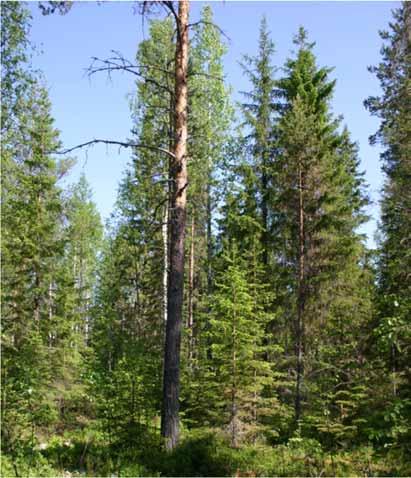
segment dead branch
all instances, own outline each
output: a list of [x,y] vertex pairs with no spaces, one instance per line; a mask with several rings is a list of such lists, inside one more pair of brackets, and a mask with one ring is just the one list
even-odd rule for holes
[[227,41],[231,42],[231,40],[230,38],[219,26],[212,22],[209,22],[204,20],[200,20],[196,22],[188,25],[190,27],[194,27],[200,24],[203,24],[208,25],[213,27],[223,36],[227,39]]
[[[165,91],[170,95],[173,95],[173,91],[166,85],[162,84],[150,77],[145,76],[140,70],[142,68],[150,69],[150,66],[144,65],[134,65],[124,59],[114,58],[110,58],[105,60],[95,57],[92,58],[92,63],[86,70],[88,77],[98,72],[104,71],[108,72],[109,76],[112,71],[125,71],[130,73],[140,78],[147,83],[153,84],[156,87]],[[103,66],[95,66],[96,63],[99,63]]]
[[126,142],[111,140],[95,139],[61,151],[52,152],[55,154],[60,154],[62,155],[67,154],[73,151],[97,144],[99,143],[109,145],[114,145],[126,148],[133,148],[146,149],[164,153],[165,154],[174,159],[175,159],[174,153],[165,148],[147,145],[138,143],[130,142]]

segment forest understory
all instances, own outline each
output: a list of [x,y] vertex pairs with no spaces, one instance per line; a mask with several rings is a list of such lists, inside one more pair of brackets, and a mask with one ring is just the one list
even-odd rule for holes
[[[369,68],[379,81],[380,95],[364,98],[364,106],[381,124],[369,142],[382,148],[380,167],[384,173],[376,247],[371,248],[360,229],[367,223],[370,200],[358,146],[343,119],[331,110],[337,85],[330,67],[318,65],[314,44],[303,26],[295,33],[293,50],[284,64],[276,64],[274,28],[262,17],[257,52],[239,59],[250,87],[236,104],[226,78],[224,59],[229,47],[222,30],[214,23],[212,6],[203,4],[200,17],[191,19],[189,0],[136,3],[148,32],[131,60],[117,52],[92,62],[88,75],[133,74],[136,81],[130,105],[130,138],[93,139],[80,145],[63,145],[53,121],[46,77],[35,68],[30,31],[32,16],[25,2],[1,1],[2,319],[1,381],[1,477],[136,476],[319,476],[411,476],[411,2],[399,3],[382,37],[381,62]],[[103,225],[86,176],[68,186],[76,155],[99,143],[130,151],[130,161],[124,173],[110,219]],[[57,14],[70,16],[77,2],[37,2],[51,23]]]

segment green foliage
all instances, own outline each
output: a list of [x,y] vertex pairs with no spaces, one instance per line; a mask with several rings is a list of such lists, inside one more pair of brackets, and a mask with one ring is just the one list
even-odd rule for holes
[[[72,160],[57,161],[54,154],[61,146],[53,121],[47,91],[30,64],[30,14],[21,2],[2,2],[2,14],[2,391],[2,476],[300,476],[410,476],[410,363],[409,184],[410,6],[406,3],[396,10],[391,31],[383,34],[382,63],[373,69],[381,83],[382,96],[366,100],[370,111],[383,121],[372,141],[381,141],[385,149],[382,158],[386,178],[382,201],[381,234],[378,252],[367,251],[358,229],[367,218],[363,210],[368,201],[357,146],[329,108],[336,82],[330,78],[331,69],[317,66],[313,45],[302,27],[295,39],[296,51],[281,71],[273,63],[274,49],[266,19],[262,19],[257,56],[244,57],[244,71],[252,84],[241,107],[244,123],[234,132],[230,90],[224,80],[224,55],[228,52],[209,6],[202,8],[201,21],[192,25],[189,72],[189,162],[185,320],[182,345],[181,444],[172,453],[165,450],[160,434],[162,359],[168,293],[170,157],[156,148],[171,149],[174,141],[173,122],[175,31],[172,19],[150,21],[149,36],[138,46],[136,95],[132,98],[133,140],[148,147],[136,147],[121,183],[115,210],[104,232],[85,176],[65,192],[59,182],[69,171]],[[296,394],[301,393],[302,413],[296,422]],[[297,371],[302,381],[297,393]]]
[[[273,396],[274,377],[269,363],[264,360],[264,327],[269,318],[264,312],[264,304],[256,298],[267,292],[259,282],[260,274],[256,268],[258,264],[253,264],[240,255],[238,246],[234,243],[227,244],[220,259],[220,271],[215,282],[215,291],[211,297],[208,335],[211,346],[209,359],[199,365],[208,368],[208,380],[205,385],[208,405],[204,404],[208,409],[206,413],[213,424],[223,428],[230,435],[232,445],[235,446],[245,439],[255,439],[258,430],[263,428],[262,418],[273,413],[271,409],[276,403]],[[254,266],[251,270],[247,272],[247,266]]]
[[[50,153],[58,147],[57,131],[53,127],[47,93],[39,83],[28,93],[27,100],[19,115],[20,133],[25,139],[20,148],[14,149],[12,168],[8,169],[8,185],[3,197],[2,214],[2,264],[4,273],[2,291],[2,326],[3,340],[2,381],[3,444],[14,449],[36,426],[49,425],[56,416],[53,401],[53,392],[49,387],[50,382],[58,378],[56,367],[60,365],[59,347],[65,345],[64,326],[57,320],[53,295],[56,278],[56,265],[63,254],[62,227],[62,205],[61,190],[57,185],[58,165]],[[13,148],[12,143],[7,142],[8,147]],[[48,413],[50,420],[44,420]]]
[[[98,284],[92,318],[91,346],[93,350],[88,363],[88,390],[95,403],[95,411],[105,430],[113,441],[116,436],[132,441],[136,428],[153,427],[160,413],[161,358],[165,308],[163,275],[167,251],[164,247],[164,232],[162,223],[167,222],[168,204],[168,156],[146,148],[136,151],[119,189],[118,200],[100,261]],[[137,59],[142,68],[143,81],[137,83],[138,92],[131,105],[136,127],[133,132],[139,143],[167,148],[171,139],[169,107],[170,103],[169,89],[172,80],[173,42],[172,21],[152,21],[150,28],[150,38],[142,42],[137,53]],[[157,84],[164,85],[159,95]]]
[[410,370],[411,330],[409,318],[411,311],[411,276],[408,272],[411,268],[411,221],[409,212],[411,207],[410,179],[411,169],[410,151],[411,129],[410,103],[411,67],[411,7],[406,1],[401,6],[393,11],[393,20],[388,31],[380,32],[384,42],[381,52],[382,56],[380,64],[370,69],[379,79],[382,93],[379,97],[369,97],[365,103],[371,113],[381,119],[380,128],[370,139],[372,144],[380,142],[384,149],[381,157],[385,180],[382,193],[380,235],[377,264],[377,276],[378,282],[375,300],[376,314],[374,337],[376,352],[373,356],[376,366],[381,367],[387,379],[384,383],[387,394],[383,401],[386,412],[380,426],[375,431],[386,437],[387,444],[403,444],[409,450],[411,416],[410,397]]

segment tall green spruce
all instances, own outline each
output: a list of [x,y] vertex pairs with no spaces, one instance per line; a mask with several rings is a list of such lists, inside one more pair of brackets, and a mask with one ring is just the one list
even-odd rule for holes
[[96,254],[92,237],[93,225],[89,223],[78,238],[80,219],[83,198],[75,194],[69,202],[57,182],[66,175],[71,165],[71,160],[57,161],[53,154],[60,146],[59,136],[50,113],[51,105],[42,80],[32,72],[28,58],[30,47],[28,36],[30,16],[22,4],[16,2],[2,5],[2,52],[4,62],[2,66],[2,158],[3,162],[2,217],[2,404],[2,443],[4,450],[14,456],[15,473],[23,473],[19,464],[20,456],[26,450],[33,452],[38,435],[46,430],[55,429],[73,418],[69,410],[74,404],[71,393],[79,382],[81,358],[79,344],[84,341],[85,304],[75,299],[78,274],[73,269],[69,251],[77,249],[80,244],[91,252],[87,255],[79,250],[76,256],[84,268],[90,266],[84,275],[83,292],[92,293],[93,262],[88,259]]
[[211,299],[211,327],[209,332],[211,339],[210,381],[208,387],[214,388],[214,394],[207,396],[213,400],[209,412],[212,423],[222,427],[229,433],[231,445],[235,447],[244,439],[252,439],[261,429],[260,416],[268,412],[264,409],[268,404],[262,397],[262,392],[265,386],[272,385],[272,371],[269,363],[263,359],[263,347],[264,328],[266,317],[263,310],[264,303],[257,299],[267,290],[258,281],[259,277],[252,277],[247,268],[249,264],[240,256],[238,247],[235,243],[227,244],[220,259],[221,269],[216,278],[215,291]]
[[[311,44],[307,42],[306,32],[301,28],[294,42],[297,48],[296,57],[286,63],[286,76],[279,81],[277,93],[281,99],[282,112],[278,125],[278,156],[274,159],[275,181],[272,207],[276,213],[272,228],[275,239],[275,255],[287,293],[283,295],[281,306],[289,321],[292,340],[286,348],[286,354],[291,354],[294,348],[295,404],[295,420],[301,420],[304,409],[317,413],[322,411],[312,407],[319,392],[323,398],[333,390],[340,391],[352,384],[356,366],[349,374],[346,365],[337,363],[329,354],[334,349],[350,347],[353,362],[360,356],[359,344],[355,336],[351,341],[338,333],[342,323],[352,329],[366,320],[369,310],[367,286],[361,264],[365,252],[357,229],[364,219],[362,209],[366,200],[355,147],[351,142],[346,130],[341,134],[337,129],[338,123],[329,113],[329,103],[336,83],[327,79],[331,69],[317,67]],[[337,403],[333,398],[331,405],[332,413],[339,415]],[[321,372],[321,381],[315,376]],[[364,304],[358,309],[358,301]]]
[[[6,338],[3,349],[3,416],[4,432],[11,435],[5,443],[11,442],[25,436],[24,431],[17,429],[17,409],[25,416],[30,415],[34,424],[47,417],[46,406],[47,401],[46,385],[51,379],[52,364],[58,360],[59,352],[57,348],[61,339],[59,325],[53,321],[54,315],[51,291],[54,287],[56,262],[63,252],[63,245],[60,228],[62,205],[60,190],[56,184],[58,171],[56,162],[49,153],[58,147],[57,133],[53,126],[49,111],[50,107],[45,89],[39,84],[34,83],[18,116],[21,142],[12,152],[13,170],[8,169],[9,182],[2,207],[3,243],[3,332]],[[22,426],[25,431],[31,428]]]
[[232,446],[237,446],[244,441],[254,441],[264,435],[273,437],[277,433],[274,416],[279,415],[279,404],[276,398],[275,389],[278,385],[278,374],[267,359],[272,351],[280,349],[273,346],[268,326],[274,317],[270,310],[274,298],[270,289],[267,258],[270,253],[268,243],[268,218],[269,162],[271,154],[273,109],[273,68],[271,64],[273,49],[265,21],[262,22],[260,42],[260,57],[246,57],[244,67],[254,87],[253,91],[246,95],[248,103],[243,106],[247,127],[248,136],[231,141],[230,148],[226,148],[224,164],[225,169],[222,173],[225,191],[220,204],[219,218],[220,230],[214,268],[215,279],[214,290],[209,299],[210,311],[205,313],[204,321],[211,317],[210,328],[205,334],[205,344],[212,344],[208,353],[202,353],[203,360],[200,364],[202,380],[196,403],[199,409],[203,403],[203,424],[219,427],[229,433]]
[[375,409],[381,411],[375,417],[375,422],[386,425],[385,433],[390,441],[404,443],[410,440],[411,403],[410,398],[410,371],[411,329],[410,325],[411,303],[411,107],[411,4],[403,2],[401,6],[393,11],[393,20],[390,24],[390,30],[381,33],[384,44],[381,50],[382,59],[379,66],[369,68],[378,78],[382,92],[380,97],[369,97],[365,103],[371,113],[382,119],[377,133],[371,137],[371,144],[380,143],[385,151],[381,154],[382,168],[385,175],[381,204],[380,237],[378,247],[378,277],[376,300],[376,325],[377,353],[375,357],[391,380],[386,385],[386,392],[381,395],[382,400]]
[[3,303],[2,316],[3,320],[2,401],[4,445],[14,452],[21,440],[34,439],[34,430],[37,425],[45,425],[56,418],[53,390],[49,385],[56,379],[52,371],[61,361],[61,346],[66,343],[63,328],[55,318],[55,304],[52,296],[56,278],[56,264],[63,253],[62,228],[61,220],[62,208],[61,190],[57,185],[57,178],[62,172],[50,152],[59,147],[58,135],[50,115],[50,104],[44,87],[33,78],[31,87],[24,95],[14,120],[18,122],[18,142],[13,145],[13,137],[6,137],[5,149],[10,156],[7,171],[7,185],[3,195],[2,214],[2,229]]
[[261,225],[261,239],[263,247],[263,261],[266,268],[268,264],[268,257],[270,253],[270,243],[269,239],[270,227],[270,218],[269,203],[271,172],[269,167],[272,163],[274,131],[273,127],[275,108],[275,82],[274,78],[275,68],[272,63],[274,52],[274,44],[270,38],[266,18],[263,17],[260,28],[259,49],[256,57],[245,56],[243,66],[244,71],[249,78],[253,88],[250,92],[243,92],[246,101],[242,106],[247,134],[246,138],[248,154],[250,158],[248,170],[249,179],[255,184],[249,184],[250,194],[254,194],[256,210],[252,212],[256,219],[258,218]]

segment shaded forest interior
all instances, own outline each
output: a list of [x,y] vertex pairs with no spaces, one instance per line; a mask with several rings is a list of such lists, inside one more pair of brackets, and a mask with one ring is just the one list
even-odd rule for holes
[[[138,46],[134,60],[115,52],[107,59],[93,59],[89,75],[125,72],[136,79],[131,107],[130,139],[107,138],[64,149],[53,121],[45,77],[32,65],[31,14],[23,2],[1,2],[2,286],[1,434],[2,476],[411,476],[411,2],[404,2],[394,10],[386,32],[382,32],[381,63],[369,68],[379,80],[381,95],[364,98],[365,108],[381,122],[370,143],[382,145],[381,164],[384,175],[377,246],[370,249],[360,229],[370,219],[365,212],[370,202],[357,146],[342,118],[330,110],[336,84],[329,67],[318,65],[313,44],[302,26],[294,37],[294,51],[282,66],[275,63],[275,46],[265,17],[261,21],[258,51],[240,60],[250,86],[241,104],[234,104],[223,66],[228,47],[224,34],[214,22],[211,6],[203,6],[200,19],[190,20],[190,1],[139,2],[138,6],[147,21],[147,36]],[[79,152],[100,142],[127,148],[131,154],[110,220],[103,226],[85,174],[74,185],[64,186]],[[39,2],[43,14],[70,14],[71,2]]]

